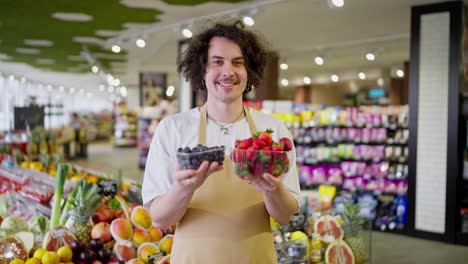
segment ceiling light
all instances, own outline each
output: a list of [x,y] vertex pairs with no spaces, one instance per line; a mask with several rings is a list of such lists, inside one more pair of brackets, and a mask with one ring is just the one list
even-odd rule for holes
[[304,84],[310,84],[311,82],[311,78],[306,76],[306,77],[303,78]]
[[344,0],[331,0],[332,5],[336,7],[343,7],[344,5]]
[[112,47],[112,51],[115,53],[119,53],[121,50],[120,46],[116,45],[113,45]]
[[84,90],[82,87],[79,91],[79,94],[82,95],[84,94]]
[[18,53],[23,54],[34,54],[32,55],[39,54],[41,51],[39,49],[29,48],[17,48],[14,50]]
[[332,75],[331,76],[331,80],[336,83],[337,81],[338,83],[339,79],[338,75],[334,74]]
[[193,34],[192,33],[189,29],[186,28],[182,30],[182,32],[183,36],[187,38],[191,38]]
[[316,64],[319,65],[323,65],[324,63],[324,59],[322,57],[318,56],[316,56],[315,59],[314,58]]
[[369,52],[369,53],[366,54],[366,59],[370,61],[374,61],[376,57],[375,58],[375,54]]
[[366,74],[364,72],[360,72],[359,71],[358,76],[361,80],[365,80],[366,78]]
[[53,42],[48,40],[32,39],[25,39],[24,42],[25,45],[32,46],[49,47],[53,46],[54,43]]
[[166,92],[166,96],[170,97],[173,96],[173,95],[175,91],[175,87],[171,85],[169,87],[168,85]]
[[243,16],[243,21],[245,25],[249,26],[253,26],[255,22],[254,22],[253,18],[249,16],[245,16],[244,18]]
[[382,87],[384,85],[384,81],[383,78],[378,78],[377,82],[378,86]]
[[136,40],[136,45],[141,48],[144,48],[146,46],[146,42],[142,39],[140,38]]
[[93,67],[92,65],[92,72],[94,73],[98,73],[99,72],[99,68],[98,67],[94,65]]
[[400,69],[399,68],[396,72],[396,75],[401,78],[404,77],[404,71]]
[[99,87],[99,89],[101,92],[105,90],[105,86],[102,84],[100,84]]
[[281,83],[283,86],[288,86],[289,82],[287,79],[283,79],[282,78]]
[[280,65],[280,69],[283,70],[287,70],[288,68],[288,64],[284,63],[281,63]]
[[120,84],[120,80],[116,78],[116,79],[113,80],[112,83],[113,86],[119,86]]

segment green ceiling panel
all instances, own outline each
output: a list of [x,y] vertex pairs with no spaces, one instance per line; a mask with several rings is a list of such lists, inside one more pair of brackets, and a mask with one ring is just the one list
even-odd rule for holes
[[210,0],[162,0],[165,2],[172,5],[196,5],[209,2],[220,2],[233,3],[237,3],[245,1],[246,0],[216,0],[218,1]]
[[[83,49],[83,44],[72,41],[74,37],[91,37],[103,40],[107,39],[95,35],[96,30],[104,30],[119,31],[124,29],[123,24],[128,23],[139,23],[145,24],[159,22],[157,17],[163,13],[158,9],[130,8],[121,4],[119,0],[101,0],[97,1],[87,0],[76,1],[72,0],[0,0],[0,52],[11,57],[8,61],[25,63],[37,68],[65,72],[70,68],[74,68],[78,65],[86,62],[68,60],[70,56],[78,56]],[[52,17],[55,12],[68,13],[82,13],[94,17],[90,22],[74,22],[58,20]],[[162,0],[170,4],[177,5],[195,5],[208,2],[223,2],[234,3],[240,2],[244,0],[219,0],[215,1],[203,0]],[[35,47],[24,44],[24,39],[47,40],[54,42],[53,47]],[[115,54],[109,50],[105,50],[98,46],[87,44],[88,49],[93,53]],[[16,48],[32,48],[40,50],[40,54],[21,54],[16,52]],[[110,64],[113,60],[107,60],[99,59],[99,63],[109,71]],[[36,62],[37,58],[55,60],[54,64],[41,64]],[[119,55],[125,55],[124,50]],[[88,72],[89,68],[81,71]],[[119,58],[117,61],[126,61]]]
[[[123,24],[128,23],[151,23],[158,22],[157,18],[162,12],[153,9],[129,8],[121,4],[119,0],[82,1],[62,0],[0,0],[0,37],[1,41],[0,52],[12,57],[9,61],[26,63],[38,68],[51,69],[58,71],[64,71],[81,63],[68,60],[69,55],[79,55],[82,49],[83,44],[74,42],[73,38],[77,36],[84,37],[91,37],[106,40],[95,35],[95,30],[114,30],[118,31],[124,29]],[[92,16],[93,20],[86,22],[77,22],[63,21],[53,18],[52,14],[57,12],[68,13],[82,13]],[[49,40],[55,44],[51,47],[34,47],[23,44],[25,39]],[[16,48],[31,48],[40,49],[41,53],[36,55],[16,53]],[[54,65],[36,63],[36,58],[55,59]],[[95,46],[89,49],[93,52],[115,54],[110,51]]]

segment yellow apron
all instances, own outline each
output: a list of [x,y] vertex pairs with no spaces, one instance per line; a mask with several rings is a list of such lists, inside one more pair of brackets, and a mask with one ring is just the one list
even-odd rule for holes
[[[209,176],[200,188],[196,190],[185,214],[179,223],[175,233],[174,243],[171,256],[171,264],[177,264],[266,264],[277,263],[276,255],[270,225],[269,215],[265,207],[263,196],[245,181],[240,179],[233,172],[230,157],[225,155],[223,170]],[[207,123],[206,104],[199,109],[201,113],[199,127],[199,144],[206,144],[206,127]],[[245,113],[251,132],[255,134],[257,130],[248,109],[244,108]]]

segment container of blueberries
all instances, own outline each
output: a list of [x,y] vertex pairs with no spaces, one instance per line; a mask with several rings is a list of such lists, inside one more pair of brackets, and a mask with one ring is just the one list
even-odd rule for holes
[[223,165],[224,158],[225,154],[225,146],[214,146],[210,147],[199,144],[193,148],[188,147],[182,148],[178,148],[177,153],[177,158],[179,165],[181,169],[190,169],[197,170],[203,161],[207,161],[211,163],[216,161],[219,165]]

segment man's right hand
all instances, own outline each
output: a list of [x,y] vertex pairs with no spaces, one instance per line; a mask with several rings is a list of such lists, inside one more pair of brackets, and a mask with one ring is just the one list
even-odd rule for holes
[[200,187],[204,182],[208,176],[215,172],[222,170],[223,166],[218,164],[217,162],[212,162],[211,164],[207,161],[203,161],[200,166],[197,170],[190,170],[192,169],[184,170],[180,169],[180,167],[176,168],[176,174],[175,172],[176,182],[174,182],[184,189],[191,191],[194,191]]

